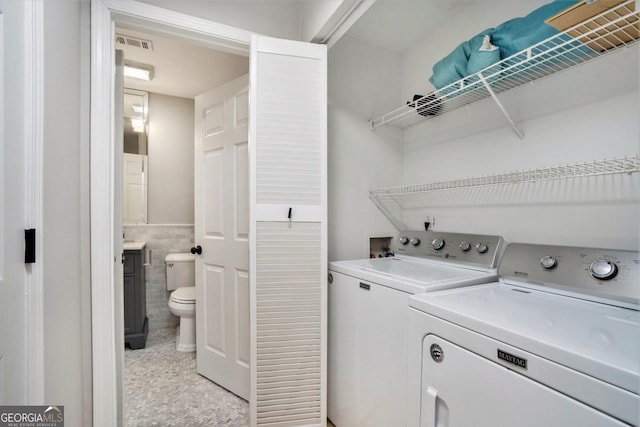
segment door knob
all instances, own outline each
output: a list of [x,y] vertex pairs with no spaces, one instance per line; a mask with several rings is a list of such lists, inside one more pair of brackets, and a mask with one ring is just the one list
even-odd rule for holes
[[199,244],[198,246],[194,247],[191,248],[191,253],[194,254],[198,254],[198,255],[202,254],[202,248]]

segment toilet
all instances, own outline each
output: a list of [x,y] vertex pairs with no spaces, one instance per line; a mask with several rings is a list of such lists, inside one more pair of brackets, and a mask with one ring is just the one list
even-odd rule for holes
[[176,350],[182,352],[192,352],[196,350],[196,336],[195,313],[196,306],[195,277],[195,255],[188,253],[174,253],[166,255],[165,259],[167,282],[167,290],[172,291],[170,297],[168,305],[171,312],[180,318],[180,322],[177,328],[176,345]]

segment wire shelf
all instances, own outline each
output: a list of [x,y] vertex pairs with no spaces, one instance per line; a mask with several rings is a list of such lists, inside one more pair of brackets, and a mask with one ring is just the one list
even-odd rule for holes
[[405,105],[369,122],[372,129],[384,125],[407,127],[421,121],[428,120],[488,97],[493,97],[521,137],[521,133],[510,119],[497,98],[496,94],[515,88],[624,49],[638,42],[640,35],[640,12],[635,11],[635,0],[629,0],[610,9],[486,68]]
[[640,154],[626,156],[607,159],[531,169],[438,182],[386,188],[373,190],[370,193],[370,198],[391,221],[394,225],[400,229],[406,228],[399,219],[408,201],[418,195],[429,192],[471,188],[498,185],[507,185],[596,176],[635,173],[640,171]]

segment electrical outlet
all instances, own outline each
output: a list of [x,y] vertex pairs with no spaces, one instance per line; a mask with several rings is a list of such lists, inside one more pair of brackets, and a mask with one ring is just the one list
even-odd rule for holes
[[433,230],[435,226],[435,217],[432,213],[431,215],[427,215],[425,218],[424,227],[425,225],[425,230]]

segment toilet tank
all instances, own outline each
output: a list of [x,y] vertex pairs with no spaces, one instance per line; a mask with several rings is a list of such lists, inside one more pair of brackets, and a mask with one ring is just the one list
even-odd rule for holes
[[171,291],[181,287],[195,286],[195,256],[190,253],[173,253],[167,255],[165,258],[167,281],[167,290]]

